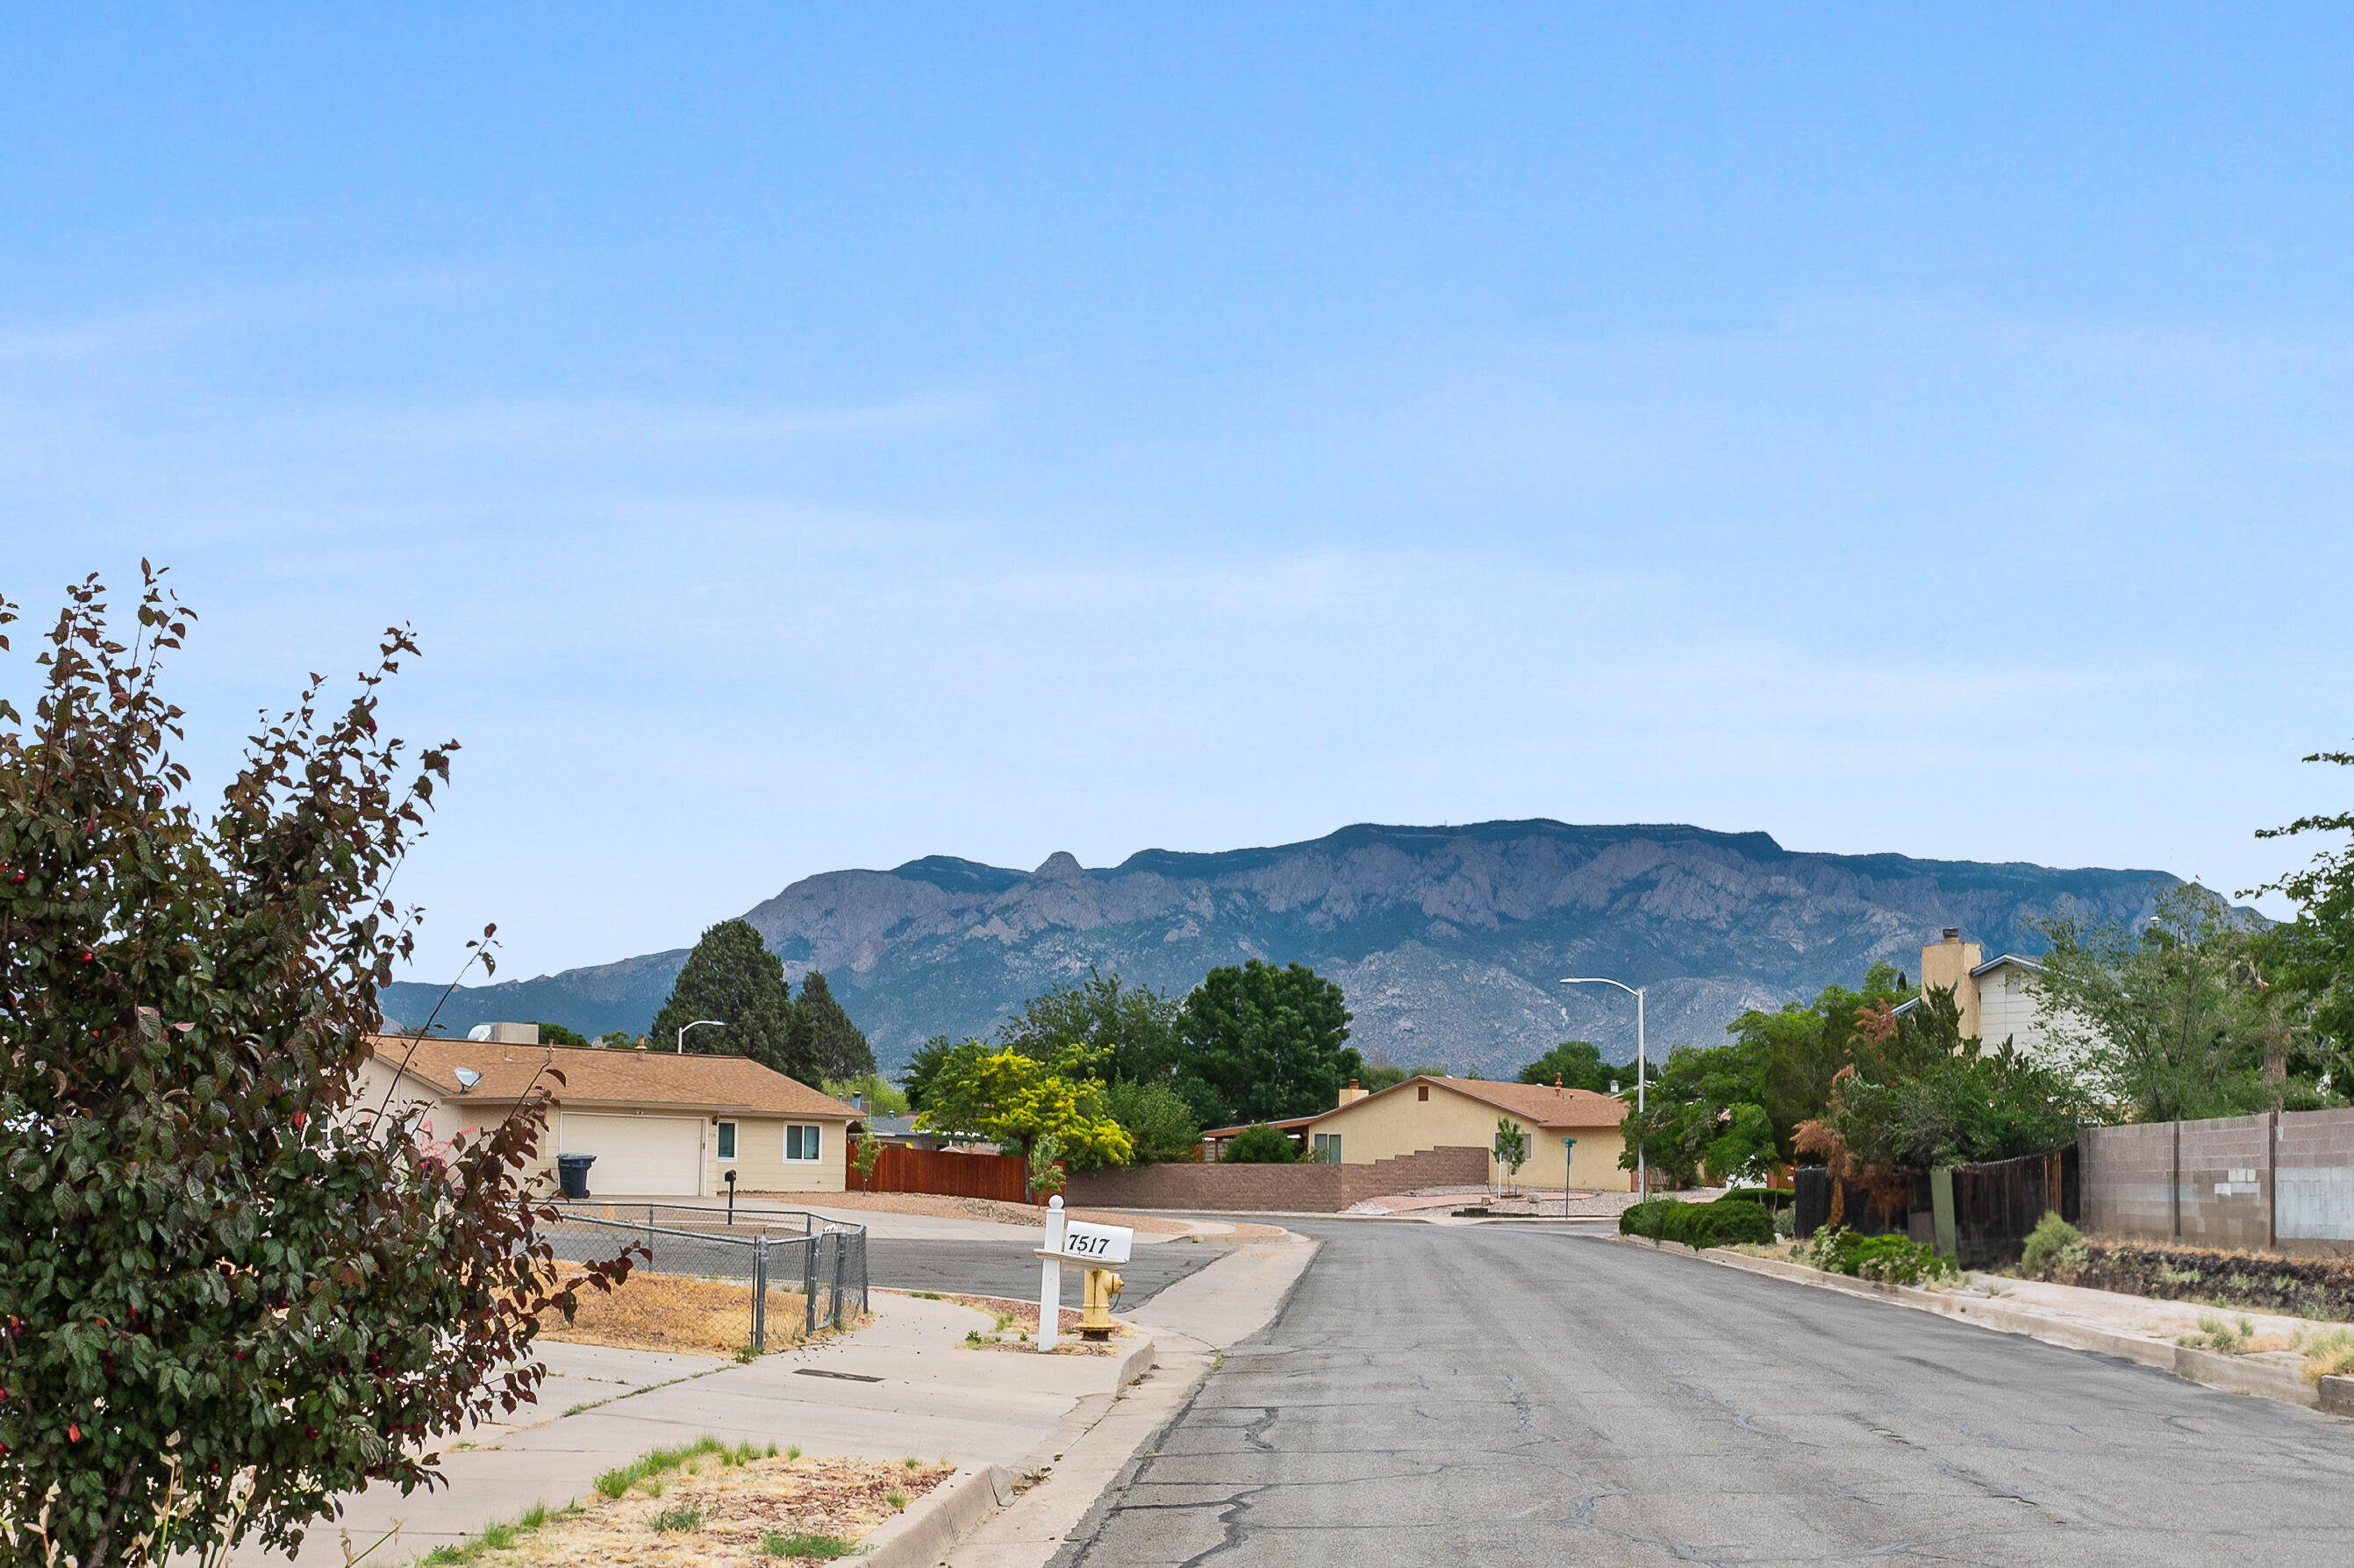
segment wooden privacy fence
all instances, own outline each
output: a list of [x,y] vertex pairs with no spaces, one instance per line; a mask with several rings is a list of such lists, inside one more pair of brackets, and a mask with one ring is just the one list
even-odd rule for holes
[[1800,1167],[1796,1172],[1796,1234],[1802,1238],[1834,1222],[1861,1234],[1902,1234],[1950,1251],[1965,1267],[1990,1267],[2017,1261],[2025,1239],[2046,1212],[2056,1212],[2073,1224],[2083,1213],[2080,1150],[2074,1144],[2047,1153],[1939,1170],[1886,1171],[1869,1181],[1854,1177],[1834,1188],[1824,1167]]
[[1027,1201],[1027,1161],[1013,1156],[919,1150],[897,1145],[885,1145],[871,1179],[863,1177],[854,1162],[847,1167],[846,1182],[849,1191],[942,1194],[1021,1203]]

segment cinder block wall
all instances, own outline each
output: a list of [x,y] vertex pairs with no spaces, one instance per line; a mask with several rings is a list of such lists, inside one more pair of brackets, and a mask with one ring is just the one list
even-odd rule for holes
[[2087,1232],[2129,1239],[2179,1240],[2200,1246],[2313,1254],[2354,1254],[2354,1107],[2094,1129],[2083,1135],[2083,1211]]
[[1064,1197],[1073,1206],[1238,1212],[1336,1213],[1365,1199],[1437,1186],[1478,1185],[1489,1180],[1490,1153],[1486,1149],[1449,1147],[1361,1165],[1301,1163],[1285,1165],[1174,1163],[1070,1175]]

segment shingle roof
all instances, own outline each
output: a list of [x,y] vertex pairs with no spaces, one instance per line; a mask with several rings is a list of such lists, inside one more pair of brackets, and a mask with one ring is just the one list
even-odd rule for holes
[[[1415,1084],[1439,1085],[1543,1127],[1617,1128],[1623,1122],[1626,1108],[1616,1097],[1589,1090],[1486,1080],[1426,1076],[1407,1079],[1346,1105],[1309,1117],[1284,1119],[1267,1124],[1286,1131],[1304,1128],[1382,1097],[1394,1095]],[[1244,1130],[1238,1126],[1209,1129],[1202,1135],[1206,1139],[1225,1139]]]
[[1616,1097],[1590,1090],[1479,1079],[1426,1076],[1405,1080],[1353,1103],[1360,1105],[1381,1096],[1394,1095],[1415,1084],[1437,1085],[1492,1106],[1542,1127],[1619,1127],[1627,1109]]
[[[747,1058],[620,1049],[539,1046],[446,1039],[384,1036],[374,1041],[377,1058],[424,1079],[449,1096],[487,1100],[514,1100],[531,1091],[535,1080],[562,1103],[576,1105],[660,1105],[714,1111],[851,1119],[856,1114],[841,1101]],[[462,1066],[482,1075],[472,1090],[462,1089],[454,1071]],[[546,1075],[551,1067],[564,1076],[560,1085]]]

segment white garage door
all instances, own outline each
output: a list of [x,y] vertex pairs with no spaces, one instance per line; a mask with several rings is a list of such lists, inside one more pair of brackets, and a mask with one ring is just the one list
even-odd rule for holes
[[700,1195],[704,1124],[700,1118],[649,1117],[573,1114],[562,1115],[561,1153],[595,1155],[597,1160],[588,1172],[588,1192],[596,1196]]

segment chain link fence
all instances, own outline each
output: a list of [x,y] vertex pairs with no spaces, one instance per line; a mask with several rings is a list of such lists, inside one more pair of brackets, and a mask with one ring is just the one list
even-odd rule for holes
[[812,1335],[822,1322],[839,1330],[848,1316],[869,1310],[870,1296],[866,1227],[800,1211],[733,1209],[726,1211],[653,1203],[557,1205],[557,1222],[540,1228],[557,1258],[583,1262],[610,1256],[620,1246],[634,1243],[652,1255],[641,1267],[646,1272],[747,1284],[751,1304],[751,1343],[756,1350],[766,1350],[771,1294],[801,1294],[801,1334]]

